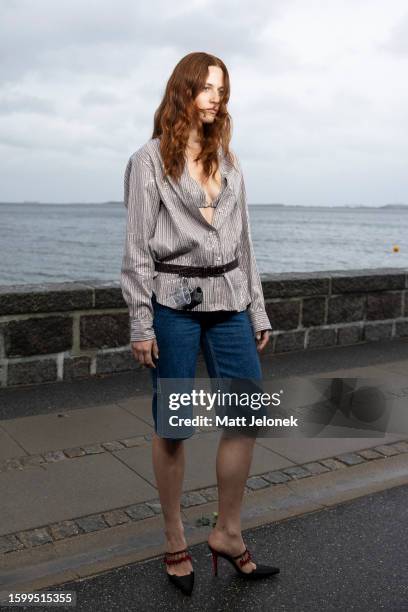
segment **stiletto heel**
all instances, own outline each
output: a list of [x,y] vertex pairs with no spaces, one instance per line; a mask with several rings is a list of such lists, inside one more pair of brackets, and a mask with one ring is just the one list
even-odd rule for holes
[[215,550],[211,549],[212,555],[213,573],[214,577],[218,575],[218,554]]
[[[230,562],[240,576],[246,579],[256,579],[265,577],[279,573],[281,571],[278,567],[256,564],[256,568],[250,572],[244,572],[241,567],[252,560],[251,554],[247,548],[245,548],[244,552],[236,556],[232,556],[220,551],[216,550],[208,544],[208,546],[212,554],[213,566],[213,573],[215,577],[218,573],[218,568],[217,566],[218,556],[222,557]],[[240,567],[235,563],[235,559],[239,559],[239,563]]]
[[[179,576],[166,572],[169,579],[172,583],[184,593],[191,596],[194,584],[194,570],[188,574]],[[182,550],[173,552],[166,552],[163,560],[166,565],[171,565],[180,563],[183,561],[188,560],[192,561],[192,558],[188,551],[188,548]],[[184,553],[181,557],[176,559],[171,556],[179,554]]]

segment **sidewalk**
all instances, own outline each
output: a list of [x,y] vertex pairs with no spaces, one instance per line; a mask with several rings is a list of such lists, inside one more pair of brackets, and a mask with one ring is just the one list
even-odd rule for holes
[[[150,372],[134,370],[105,378],[0,391],[0,591],[17,586],[57,584],[61,581],[88,575],[109,567],[159,554],[162,546],[162,519],[151,461],[151,425]],[[257,440],[243,511],[244,526],[249,527],[310,511],[348,499],[408,482],[408,433],[388,433],[382,438],[261,438]],[[283,354],[262,356],[264,378],[307,377],[348,377],[384,379],[391,380],[401,407],[406,407],[408,392],[408,339]],[[199,432],[186,442],[186,470],[182,505],[187,532],[195,542],[203,541],[216,506],[215,457],[220,430]],[[196,377],[208,377],[201,362]]]

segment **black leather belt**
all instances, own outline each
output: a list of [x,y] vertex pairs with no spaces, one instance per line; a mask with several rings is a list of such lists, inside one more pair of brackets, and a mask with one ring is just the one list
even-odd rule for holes
[[185,266],[163,262],[155,261],[155,270],[170,273],[175,273],[181,276],[195,276],[199,277],[216,276],[220,275],[239,266],[238,258],[236,258],[226,264],[215,266],[206,266],[202,267],[198,266]]

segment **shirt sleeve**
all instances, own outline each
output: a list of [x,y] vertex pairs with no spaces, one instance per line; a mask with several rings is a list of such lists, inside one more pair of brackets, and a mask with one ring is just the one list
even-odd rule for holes
[[151,300],[153,284],[154,262],[153,256],[149,248],[149,239],[154,235],[160,203],[160,199],[155,180],[152,162],[136,154],[129,158],[126,168],[124,178],[124,203],[127,208],[126,236],[121,269],[121,287],[123,296],[129,308],[130,326],[130,341],[146,340],[155,338],[153,326],[153,309]]
[[236,157],[241,177],[241,181],[239,190],[238,203],[241,209],[242,219],[242,231],[240,249],[240,266],[246,274],[251,298],[251,303],[248,310],[250,317],[254,333],[267,329],[272,330],[272,326],[266,312],[264,299],[262,285],[256,262],[254,250],[251,235],[251,230],[244,178],[240,164]]

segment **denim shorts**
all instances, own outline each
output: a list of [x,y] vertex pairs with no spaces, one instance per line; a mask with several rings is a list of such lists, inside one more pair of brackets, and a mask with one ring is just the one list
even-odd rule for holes
[[156,433],[157,431],[157,381],[161,378],[174,378],[195,379],[198,354],[201,347],[209,377],[217,379],[224,378],[233,379],[237,378],[262,380],[262,370],[253,330],[248,311],[214,311],[200,312],[177,310],[158,303],[153,292],[152,304],[154,311],[153,325],[159,350],[159,360],[154,360],[156,367],[151,369],[153,387],[152,412]]

